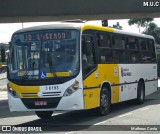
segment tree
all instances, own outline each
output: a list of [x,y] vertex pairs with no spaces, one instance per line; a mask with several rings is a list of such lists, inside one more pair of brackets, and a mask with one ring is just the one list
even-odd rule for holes
[[118,21],[117,24],[113,25],[113,29],[114,28],[122,30],[122,25],[121,27]]
[[128,22],[128,23],[131,27],[131,25],[136,25],[138,28],[140,33],[140,28],[143,27],[147,28],[149,24],[150,23],[155,19],[151,18],[144,18],[142,19],[130,19]]
[[155,38],[155,42],[160,45],[160,27],[158,27],[155,23],[151,22],[153,23],[150,23],[146,29],[145,29],[143,33],[146,34],[151,35]]

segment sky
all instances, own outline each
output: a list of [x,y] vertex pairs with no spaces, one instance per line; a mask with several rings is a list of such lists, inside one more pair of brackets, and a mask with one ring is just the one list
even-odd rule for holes
[[[26,28],[29,27],[41,25],[52,24],[56,22],[30,22],[28,23],[22,23],[24,24],[20,23],[0,23],[0,43],[5,43],[10,41],[12,34],[16,31],[23,28],[22,27]],[[113,26],[114,23],[115,25],[118,21],[122,27],[124,31],[136,33],[139,33],[139,31],[137,27],[135,26],[129,26],[127,22],[128,22],[128,19],[123,19],[119,20],[109,20],[108,22],[109,26]],[[101,25],[101,21],[97,21],[99,20],[95,21],[90,21],[86,23],[88,23],[97,25]],[[154,20],[154,24],[155,22],[160,28],[160,18],[155,18]],[[143,27],[142,30],[143,32]]]

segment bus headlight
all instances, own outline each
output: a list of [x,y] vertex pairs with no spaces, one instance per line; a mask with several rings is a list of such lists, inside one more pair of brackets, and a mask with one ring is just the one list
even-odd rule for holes
[[7,89],[9,94],[13,96],[14,98],[18,98],[16,91],[7,84]]
[[66,90],[63,96],[69,96],[75,92],[75,90],[76,92],[79,86],[79,82],[78,81],[74,81],[76,82],[68,88]]

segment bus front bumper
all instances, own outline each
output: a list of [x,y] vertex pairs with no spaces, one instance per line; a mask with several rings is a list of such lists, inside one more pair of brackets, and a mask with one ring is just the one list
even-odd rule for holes
[[[8,99],[9,107],[10,111],[49,111],[53,110],[51,111],[65,110],[63,111],[70,110],[80,110],[84,109],[83,91],[82,89],[81,89],[77,90],[76,92],[69,96],[61,97],[57,105],[56,106],[51,104],[50,103],[50,107],[45,107],[41,108],[41,106],[37,107],[34,107],[35,101],[39,101],[39,100],[41,101],[42,99],[45,100],[45,98],[35,98],[37,99],[31,98],[27,98],[23,99],[19,98],[15,98],[8,93]],[[46,98],[46,100],[48,99],[53,101],[53,99],[56,100],[58,99],[54,98]],[[28,103],[26,106],[26,102]]]

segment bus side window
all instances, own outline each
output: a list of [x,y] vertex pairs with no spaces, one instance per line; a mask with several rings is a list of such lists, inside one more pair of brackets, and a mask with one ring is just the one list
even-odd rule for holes
[[156,62],[156,58],[155,49],[154,40],[151,40],[151,38],[148,42],[148,47],[150,52],[151,62],[154,63]]
[[99,32],[101,33],[97,33],[98,45],[100,47],[111,47],[111,43],[110,36],[109,34],[104,32]]
[[111,49],[103,48],[98,48],[99,58],[100,63],[113,63],[113,58],[112,54]]
[[148,50],[147,45],[147,40],[143,39],[140,39],[139,43],[140,45],[140,49],[143,50]]
[[151,58],[149,52],[148,44],[147,43],[147,39],[142,38],[140,39],[139,40],[140,49],[141,55],[141,62],[144,63],[150,63],[151,62]]
[[118,35],[113,35],[112,38],[112,48],[115,49],[125,49],[125,41],[123,37],[124,36]]
[[129,58],[129,62],[132,63],[140,63],[140,56],[138,47],[138,43],[136,42],[138,42],[136,37],[128,37],[127,40],[127,45]]
[[137,39],[133,37],[129,37],[128,39],[127,37],[127,48],[130,49],[134,50],[138,50],[138,48]]
[[123,63],[127,62],[126,54],[125,49],[125,40],[124,36],[120,35],[116,34],[118,35],[113,35],[112,38],[112,51],[114,62],[115,63]]
[[111,48],[111,35],[110,33],[102,32],[103,31],[97,33],[97,39],[98,49],[97,47],[98,55],[98,61],[101,63],[113,63],[113,58]]

